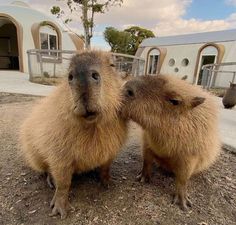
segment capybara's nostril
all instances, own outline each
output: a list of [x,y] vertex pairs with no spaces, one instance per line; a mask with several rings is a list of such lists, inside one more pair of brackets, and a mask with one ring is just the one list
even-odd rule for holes
[[98,81],[99,81],[100,77],[99,73],[97,72],[92,72],[91,76],[93,80]]

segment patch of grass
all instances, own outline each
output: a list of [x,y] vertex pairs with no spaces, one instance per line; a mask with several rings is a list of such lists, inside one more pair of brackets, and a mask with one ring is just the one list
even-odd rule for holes
[[63,78],[59,77],[47,77],[43,76],[45,77],[34,77],[30,79],[31,82],[40,84],[45,85],[57,86],[58,85],[62,82]]
[[227,88],[211,88],[209,91],[210,93],[218,97],[223,97],[225,93],[226,89]]

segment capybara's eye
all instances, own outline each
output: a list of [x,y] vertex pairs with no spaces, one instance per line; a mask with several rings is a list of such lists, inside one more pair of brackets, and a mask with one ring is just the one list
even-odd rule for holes
[[128,97],[134,97],[134,93],[133,90],[129,89],[128,88],[126,92]]
[[100,76],[99,73],[95,72],[94,72],[92,74],[92,78],[97,81],[97,79],[98,81]]
[[179,101],[174,99],[170,99],[169,102],[173,105],[179,105],[180,102]]
[[73,75],[70,73],[68,77],[68,80],[71,81],[73,80]]

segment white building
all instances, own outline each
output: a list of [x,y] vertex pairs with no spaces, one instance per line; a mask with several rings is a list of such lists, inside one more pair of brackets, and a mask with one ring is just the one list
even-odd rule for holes
[[[230,62],[236,62],[236,30],[223,30],[225,31],[220,31],[201,33],[183,35],[162,37],[144,39],[135,55],[146,59],[145,68],[145,74],[151,75],[160,73],[167,74],[172,74],[181,77],[187,74],[188,78],[188,81],[195,84],[201,84],[202,78],[202,66],[206,64]],[[233,73],[228,73],[226,74],[220,73],[214,77],[214,86],[227,87],[232,79]],[[223,68],[232,71],[236,71],[236,67],[230,66],[232,67]]]
[[[16,1],[9,5],[1,5],[0,8],[0,69],[9,69],[18,70],[22,72],[28,72],[28,67],[27,50],[32,49],[65,50],[79,50],[83,49],[83,41],[75,34],[64,30],[58,23],[48,16],[32,8],[24,2]],[[60,60],[53,55],[48,54],[42,59],[47,62],[58,60],[58,65],[59,64],[63,64],[62,59]]]

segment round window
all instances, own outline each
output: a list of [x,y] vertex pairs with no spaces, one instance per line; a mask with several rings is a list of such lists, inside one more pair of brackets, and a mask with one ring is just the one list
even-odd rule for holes
[[175,71],[176,73],[180,71],[179,70],[177,67],[174,69],[174,73]]
[[184,65],[185,67],[188,66],[189,62],[190,61],[186,58],[184,58],[181,63],[183,67]]
[[175,60],[172,58],[170,59],[168,64],[170,65],[168,66],[172,66],[171,67],[175,65]]

